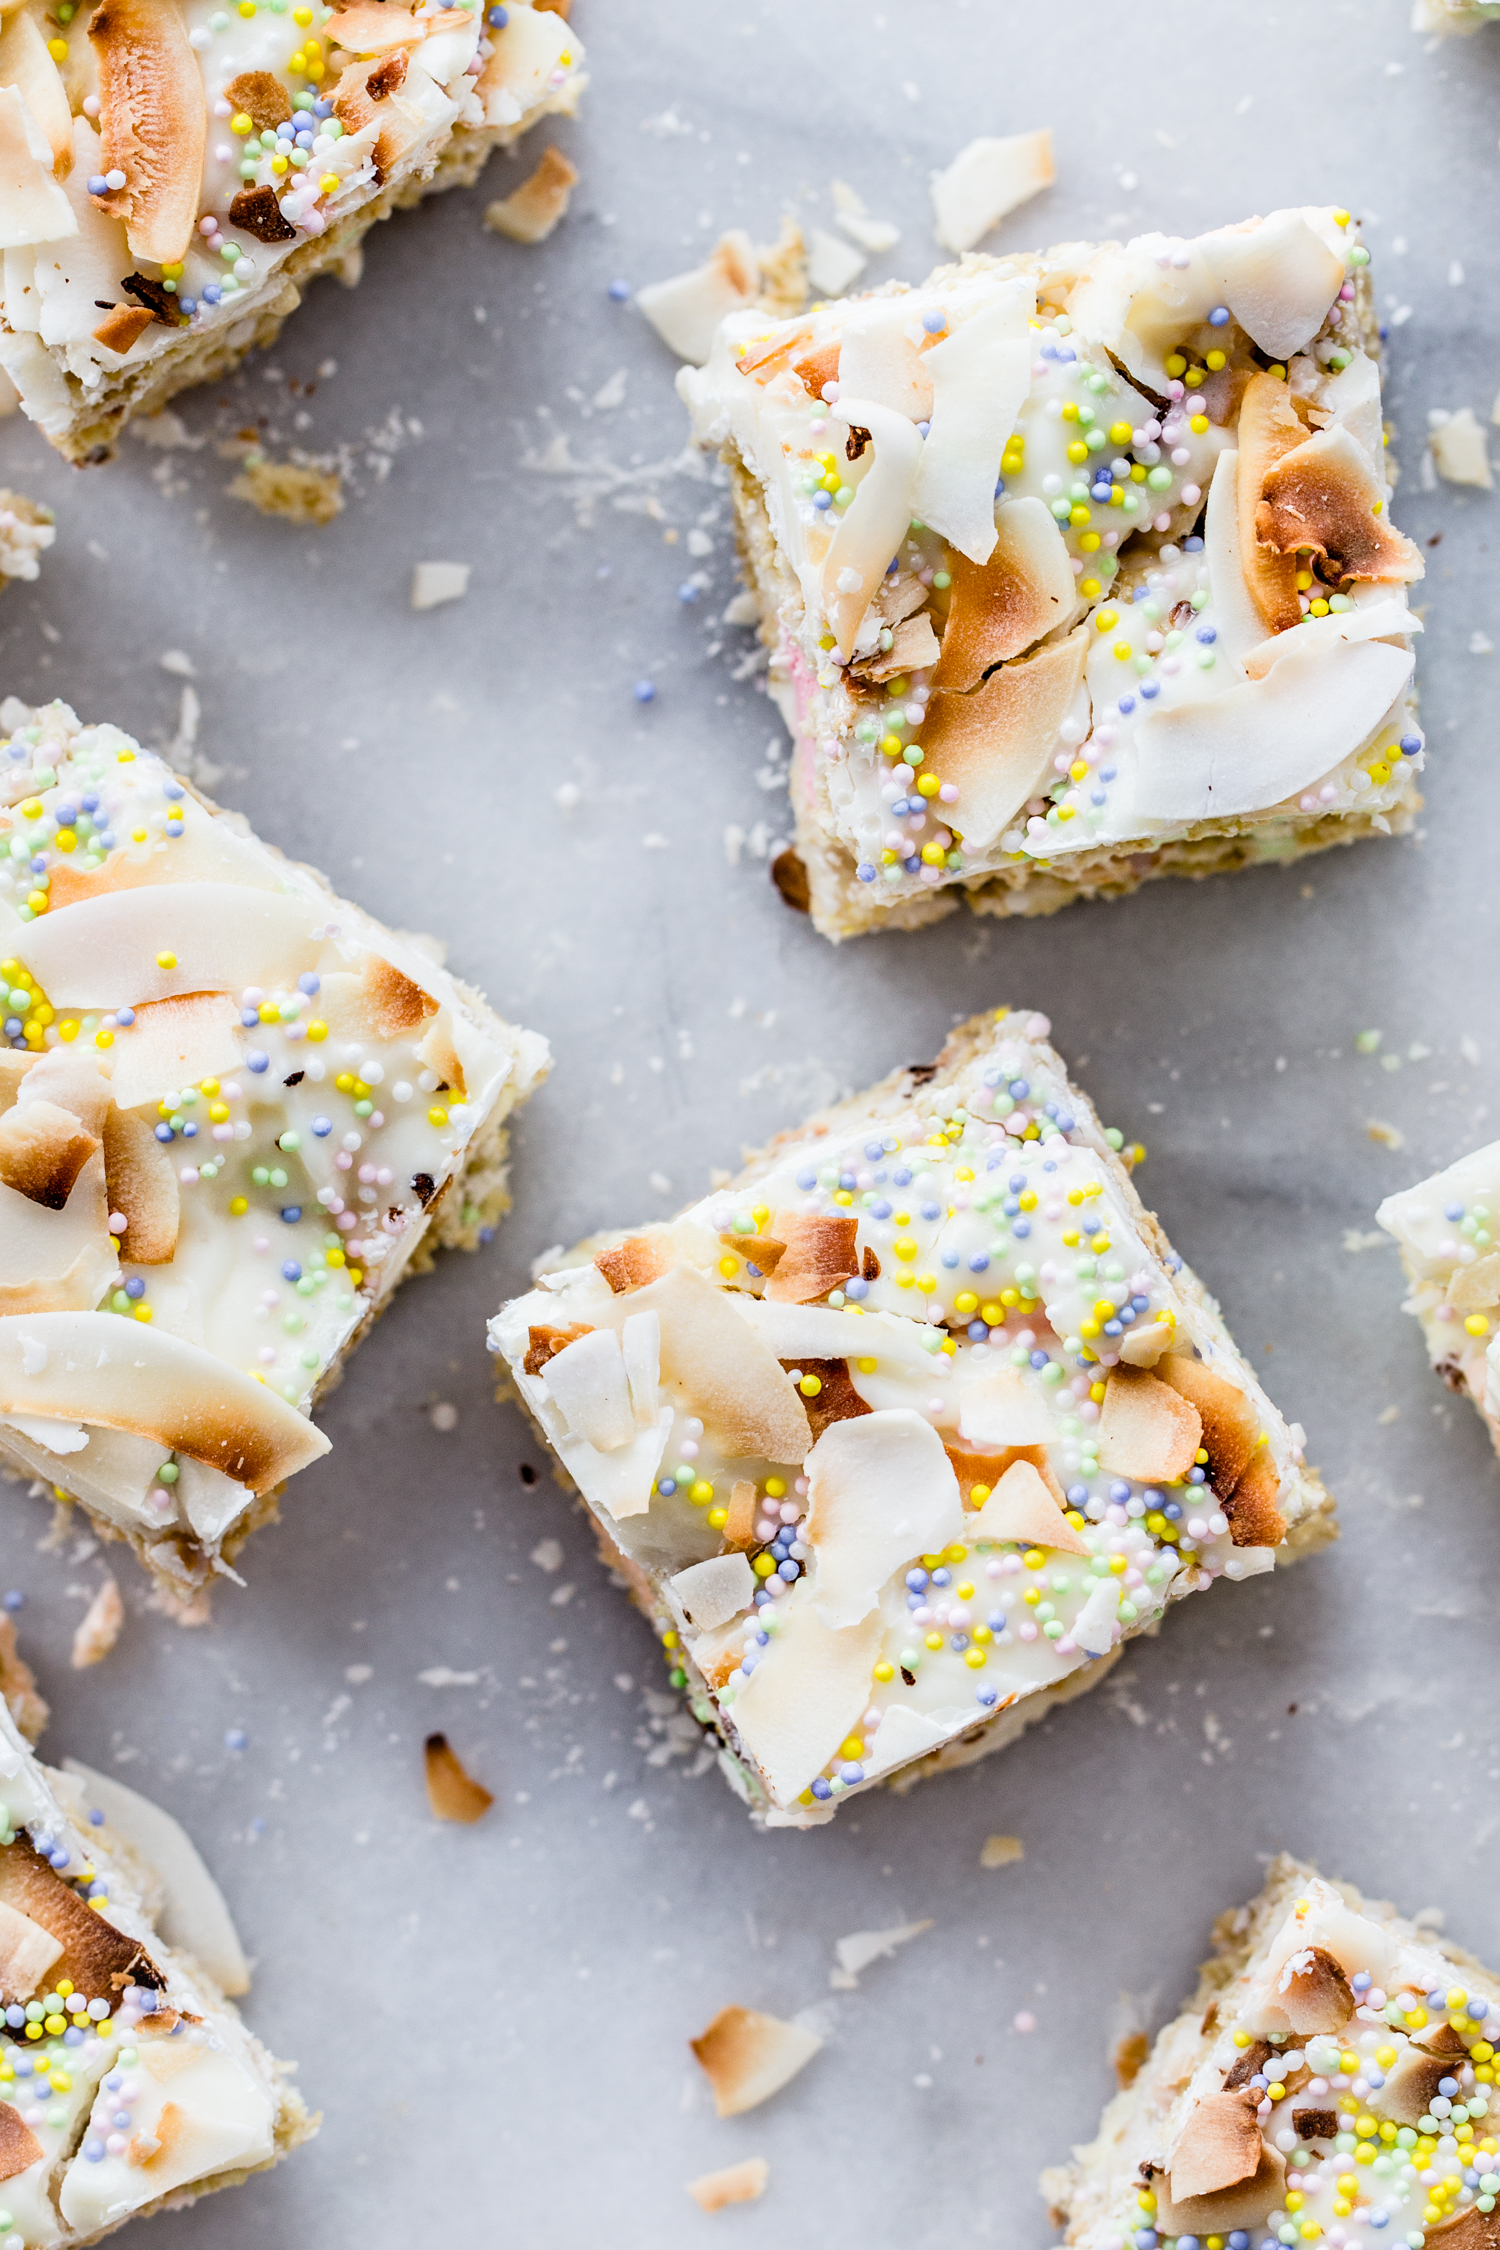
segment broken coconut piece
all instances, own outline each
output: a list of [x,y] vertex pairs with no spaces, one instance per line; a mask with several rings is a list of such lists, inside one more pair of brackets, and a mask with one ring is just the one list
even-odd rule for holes
[[[517,0],[503,14],[369,1],[295,25],[263,7],[255,18],[199,0],[108,0],[78,15],[61,65],[49,51],[61,20],[39,0],[6,0],[0,37],[0,247],[38,254],[8,260],[0,297],[0,363],[27,414],[59,450],[79,464],[108,458],[129,415],[154,413],[181,388],[225,375],[252,345],[268,345],[317,273],[356,278],[363,236],[376,221],[448,185],[472,184],[492,150],[512,143],[542,116],[573,115],[586,82],[581,40],[555,10]],[[544,229],[565,160],[548,158],[516,223]]]
[[[1494,2168],[1490,2059],[1500,2021],[1500,1976],[1389,1906],[1283,1856],[1273,1861],[1261,1896],[1214,1924],[1215,1949],[1194,1996],[1163,2030],[1105,2111],[1097,2138],[1040,2180],[1068,2250],[1106,2250],[1149,2229],[1163,2242],[1295,2232],[1299,2240],[1350,2239],[1350,2204],[1383,2222],[1391,2240],[1488,2244],[1488,2215],[1476,2206],[1477,2166]],[[1393,2159],[1377,2173],[1347,2160],[1366,2144]],[[1318,2005],[1306,1985],[1311,1963]]]
[[50,507],[36,503],[9,489],[0,488],[0,591],[12,581],[34,582],[40,575],[40,556],[53,545],[56,535],[53,513]]
[[1492,489],[1493,477],[1488,456],[1486,435],[1471,409],[1467,406],[1439,418],[1434,409],[1428,435],[1428,445],[1437,474],[1449,483]]
[[769,2099],[801,2071],[823,2045],[821,2039],[802,2026],[736,2005],[723,2008],[703,2033],[688,2043],[710,2082],[719,2117],[739,2115]]
[[1418,1184],[1387,1198],[1375,1213],[1379,1224],[1398,1243],[1408,1286],[1403,1308],[1418,1319],[1432,1366],[1450,1388],[1469,1397],[1485,1421],[1496,1449],[1500,1453],[1500,1258],[1490,1247],[1494,1214],[1500,1211],[1500,1142],[1493,1141]]
[[1005,216],[1056,180],[1050,130],[1041,130],[1000,138],[983,136],[969,143],[931,185],[938,242],[946,248],[960,254],[972,250]]
[[494,1802],[493,1794],[469,1774],[443,1734],[438,1732],[429,1735],[424,1742],[424,1761],[427,1792],[432,1812],[440,1820],[464,1824],[473,1824],[488,1811]]
[[[0,2121],[0,2173],[7,2218],[17,2240],[80,2249],[168,2199],[174,2208],[268,2168],[317,2129],[291,2082],[293,2066],[277,2061],[243,2025],[224,1988],[247,1989],[242,1953],[212,1880],[175,1821],[117,1783],[95,1782],[85,1769],[54,1770],[34,1757],[6,1710],[0,1722],[0,1993],[14,2014],[10,2027],[0,2026],[0,2074],[11,2091]],[[194,1886],[183,1874],[187,1862],[217,1901],[223,1937],[193,1908]],[[30,2039],[17,2011],[45,1998],[47,2014]],[[129,2104],[130,2134],[116,2128],[120,2104]]]
[[[502,1020],[417,944],[382,927],[199,795],[161,760],[109,725],[85,726],[61,703],[33,711],[12,700],[0,709],[7,758],[0,837],[35,797],[52,842],[35,842],[49,888],[18,890],[0,866],[0,895],[49,901],[13,926],[7,975],[21,1025],[0,1094],[0,1460],[82,1505],[109,1536],[125,1536],[174,1599],[192,1595],[270,1513],[283,1482],[328,1449],[309,1411],[396,1284],[440,1242],[475,1246],[506,1205],[504,1119],[546,1071],[545,1043]],[[274,1233],[282,1318],[265,1320],[268,1257],[254,1246]],[[355,1155],[368,1172],[370,1201],[359,1201]]]
[[[672,1222],[600,1237],[547,1261],[530,1292],[503,1307],[488,1332],[518,1398],[590,1510],[605,1553],[666,1641],[671,1663],[758,1823],[803,1826],[828,1819],[847,1795],[977,1757],[1100,1676],[1129,1637],[1153,1629],[1175,1600],[1314,1550],[1333,1536],[1332,1504],[1205,1293],[1140,1205],[1128,1173],[1136,1152],[1102,1127],[1049,1044],[1046,1019],[999,1009],[958,1028],[935,1065],[898,1073],[786,1134]],[[1049,1588],[1046,1621],[1020,1600],[1030,1567]],[[1151,1337],[1150,1372],[1125,1357],[1135,1334]]]
[[545,240],[565,216],[579,173],[558,148],[549,145],[532,174],[508,196],[485,206],[484,224],[492,231],[528,246]]
[[801,233],[789,224],[774,251],[758,250],[747,233],[736,228],[722,236],[703,265],[677,276],[641,287],[634,298],[639,309],[664,342],[683,360],[699,366],[708,358],[720,323],[727,315],[762,305],[773,315],[800,309],[806,282]]
[[765,2192],[769,2176],[769,2165],[766,2159],[754,2156],[688,2182],[687,2191],[705,2213],[713,2213],[729,2205],[758,2199]]
[[111,1575],[103,1581],[74,1633],[71,1655],[72,1666],[76,1669],[88,1668],[108,1657],[117,1641],[125,1621],[125,1611],[117,1582]]
[[781,322],[750,306],[727,312],[704,365],[677,378],[697,439],[727,463],[774,693],[797,747],[788,769],[796,839],[776,863],[781,889],[829,938],[930,922],[964,904],[984,914],[1047,912],[1077,896],[1116,896],[1157,875],[1228,869],[1410,827],[1423,742],[1411,705],[1414,549],[1392,527],[1381,429],[1380,346],[1366,254],[1348,214],[1308,205],[1183,241],[1163,236],[991,258],[975,251],[917,285],[823,303]]

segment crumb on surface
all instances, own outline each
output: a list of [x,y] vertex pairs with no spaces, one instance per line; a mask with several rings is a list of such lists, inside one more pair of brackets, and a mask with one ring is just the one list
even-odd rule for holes
[[261,513],[301,525],[323,525],[332,521],[344,506],[339,473],[290,462],[272,462],[260,456],[251,456],[227,489],[231,496],[246,501]]

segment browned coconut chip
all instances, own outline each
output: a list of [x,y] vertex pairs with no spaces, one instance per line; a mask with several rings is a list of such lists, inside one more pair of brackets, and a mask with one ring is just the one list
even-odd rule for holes
[[930,617],[925,611],[904,618],[894,626],[891,648],[851,664],[850,672],[871,682],[880,683],[904,673],[928,669],[939,662],[941,647]]
[[1299,2138],[1308,2141],[1322,2138],[1333,2139],[1341,2128],[1338,2110],[1321,2108],[1297,2108],[1292,2111],[1292,2125]]
[[393,105],[390,99],[405,81],[408,55],[400,46],[380,60],[350,63],[341,74],[334,93],[334,112],[348,133],[356,133],[373,119],[380,119],[381,128],[372,153],[376,182],[380,184],[423,127],[418,117]]
[[1224,2091],[1231,2091],[1247,2084],[1250,2078],[1260,2072],[1271,2057],[1273,2051],[1268,2042],[1257,2040],[1241,2053],[1225,2077],[1223,2083]]
[[125,1622],[125,1610],[117,1583],[111,1575],[103,1582],[74,1634],[71,1652],[71,1666],[76,1669],[87,1668],[102,1661],[113,1650]]
[[824,386],[837,380],[840,360],[840,343],[835,340],[806,353],[792,363],[794,372],[812,397],[821,400]]
[[755,2107],[785,2086],[820,2049],[821,2042],[814,2034],[773,2016],[733,2005],[722,2009],[702,2035],[689,2042],[710,2083],[719,2117],[730,2117]]
[[763,1276],[773,1273],[786,1248],[786,1243],[768,1235],[747,1236],[724,1232],[719,1239],[726,1250],[752,1264]]
[[1031,1461],[1017,1460],[1008,1467],[986,1499],[971,1530],[973,1536],[1084,1555],[1090,1551],[1070,1522]]
[[1077,690],[1087,650],[1087,633],[1083,628],[1033,657],[1003,665],[969,695],[938,691],[929,700],[922,738],[926,757],[960,793],[948,819],[977,849],[987,845],[1037,790],[1051,769],[1059,727]]
[[1243,2093],[1215,2093],[1199,2099],[1190,2110],[1171,2156],[1169,2180],[1174,2203],[1215,2193],[1255,2177],[1264,2147],[1256,2116],[1257,2096],[1249,2090]]
[[59,1941],[37,1923],[11,1906],[0,1906],[0,1996],[6,2005],[28,2001],[63,1950]]
[[45,1100],[12,1107],[0,1119],[0,1181],[47,1208],[62,1210],[80,1173],[101,1144],[71,1112]]
[[[92,332],[94,339],[106,348],[124,356],[147,330],[155,324],[156,316],[148,310],[138,307],[116,307]],[[68,896],[56,897],[56,883],[51,886],[53,904],[61,905],[71,902]],[[94,896],[93,891],[80,886],[74,896]]]
[[[97,869],[87,870],[74,866],[71,861],[60,861],[50,873],[48,898],[50,911],[110,892],[148,886],[159,878],[153,861],[133,857],[121,848],[111,853]],[[118,308],[134,319],[139,308]]]
[[1260,501],[1254,513],[1257,542],[1286,557],[1307,548],[1333,566],[1332,574],[1342,585],[1357,580],[1407,584],[1423,575],[1422,559],[1409,539],[1393,530],[1382,514],[1385,493],[1365,452],[1344,428],[1332,427],[1305,439],[1271,468],[1262,481]]
[[1278,1504],[1280,1481],[1268,1448],[1262,1448],[1255,1456],[1231,1495],[1222,1504],[1229,1520],[1232,1543],[1238,1546],[1278,1546],[1286,1535],[1287,1521]]
[[1259,1412],[1244,1392],[1196,1360],[1174,1353],[1157,1361],[1154,1372],[1197,1409],[1202,1427],[1200,1446],[1207,1454],[1208,1482],[1221,1501],[1228,1498],[1244,1475],[1259,1441],[1261,1428]]
[[1016,504],[996,511],[997,543],[985,563],[977,564],[955,550],[948,559],[952,588],[940,662],[931,682],[932,688],[968,693],[993,666],[1023,654],[1072,613],[1076,598],[1066,549],[1048,514],[1038,505],[1035,513]]
[[45,2154],[42,2145],[23,2122],[13,2104],[0,2105],[0,2182],[9,2180],[39,2161]]
[[813,1394],[802,1393],[814,1440],[833,1422],[870,1414],[873,1410],[856,1390],[845,1359],[804,1359],[796,1362],[783,1360],[781,1364],[790,1374],[794,1369],[805,1378],[814,1377],[822,1387]]
[[692,1268],[678,1266],[637,1294],[637,1308],[657,1311],[660,1322],[661,1377],[664,1384],[678,1386],[729,1458],[755,1457],[800,1466],[811,1448],[812,1436],[805,1405],[774,1356],[721,1291]]
[[413,1031],[438,1012],[439,1002],[407,975],[380,955],[372,953],[366,956],[362,976],[362,989],[373,1030],[381,1039],[395,1040]]
[[1258,2225],[1281,2200],[1286,2187],[1286,2163],[1280,2152],[1263,2144],[1257,2171],[1253,2177],[1213,2193],[1178,2200],[1171,2195],[1165,2173],[1154,2171],[1150,2181],[1157,2194],[1157,2207],[1152,2224],[1163,2236],[1190,2234],[1200,2237]]
[[787,847],[771,861],[769,870],[771,881],[786,905],[794,911],[805,913],[810,912],[810,887],[805,863],[794,849]]
[[[731,2204],[757,2200],[766,2190],[770,2167],[766,2158],[749,2158],[689,2182],[686,2190],[705,2213],[713,2213]],[[552,7],[554,12],[566,13],[562,0],[537,0],[538,5]]]
[[772,1301],[802,1304],[817,1301],[859,1273],[859,1259],[856,1244],[857,1221],[851,1217],[780,1213],[773,1220],[775,1235],[787,1245],[766,1285],[765,1296]]
[[227,992],[194,992],[138,1005],[133,1026],[115,1045],[110,1086],[116,1104],[123,1110],[158,1101],[165,1092],[235,1070],[240,1059],[238,1010]]
[[166,1980],[141,1944],[87,1905],[36,1851],[24,1836],[0,1851],[0,1901],[49,1932],[63,1949],[47,1973],[68,1978],[86,1997],[116,1999],[128,1981],[160,1990]]
[[558,148],[549,144],[531,175],[508,196],[486,206],[483,219],[487,228],[525,245],[534,245],[546,239],[565,216],[579,173]]
[[239,190],[231,200],[229,215],[232,224],[265,244],[295,239],[296,230],[283,216],[274,188],[267,184]]
[[1427,2242],[1441,2244],[1443,2250],[1500,2250],[1500,2208],[1485,2214],[1473,2206],[1448,2220],[1424,2229]]
[[1066,1493],[1051,1467],[1046,1446],[1012,1447],[995,1454],[977,1454],[949,1445],[945,1451],[959,1481],[965,1506],[980,1505],[972,1500],[973,1487],[980,1484],[992,1491],[1015,1462],[1027,1462],[1036,1470],[1059,1509],[1066,1508]]
[[1149,2035],[1141,2030],[1126,2035],[1117,2042],[1112,2057],[1118,2086],[1122,2090],[1128,2089],[1135,2081],[1149,2054],[1151,2043]]
[[1294,2035],[1304,2037],[1321,2032],[1338,2034],[1351,2019],[1357,2004],[1340,1962],[1324,1948],[1311,1945],[1290,1956],[1274,1987],[1274,2000],[1285,2015]]
[[750,1480],[738,1480],[732,1485],[730,1503],[722,1533],[723,1546],[726,1551],[749,1551],[756,1543],[754,1529],[757,1515],[758,1487]]
[[1245,390],[1236,432],[1237,449],[1236,496],[1240,557],[1246,583],[1269,633],[1276,633],[1298,624],[1301,618],[1294,557],[1261,547],[1257,539],[1256,518],[1265,480],[1282,457],[1303,443],[1308,433],[1296,413],[1284,382],[1263,372],[1252,377]]
[[594,1332],[589,1324],[571,1324],[564,1326],[533,1326],[528,1329],[528,1348],[523,1361],[524,1373],[533,1376],[539,1375],[552,1358],[581,1337]]
[[640,1236],[630,1237],[597,1255],[594,1262],[616,1296],[646,1286],[671,1269],[675,1262],[675,1254],[669,1237],[664,1234],[655,1237]]
[[[792,355],[808,341],[811,332],[807,324],[801,324],[790,332],[748,348],[736,361],[737,371],[763,384],[787,365]],[[821,381],[833,380],[837,370],[838,344],[823,348],[833,353],[833,374],[822,376]],[[794,365],[793,371],[801,375],[801,367]],[[811,395],[820,396],[821,385]]]
[[109,1212],[125,1216],[127,1225],[117,1244],[121,1256],[132,1263],[150,1265],[167,1264],[175,1254],[180,1222],[179,1190],[175,1166],[147,1120],[134,1112],[111,1108],[105,1116],[103,1134]]
[[439,1819],[471,1825],[482,1817],[494,1802],[492,1794],[469,1775],[441,1732],[428,1735],[424,1744],[426,1785],[432,1813]]
[[1178,1481],[1185,1476],[1201,1443],[1202,1424],[1195,1405],[1152,1373],[1118,1367],[1109,1373],[1098,1427],[1100,1468],[1104,1473],[1149,1484]]
[[1431,2099],[1438,2093],[1441,2079],[1452,2072],[1453,2064],[1449,2059],[1430,2055],[1409,2045],[1401,2052],[1382,2085],[1370,2098],[1370,2106],[1378,2116],[1399,2126],[1408,2125],[1415,2127],[1428,2112]]
[[402,46],[414,47],[424,38],[427,26],[416,22],[409,8],[393,0],[362,0],[362,4],[352,5],[332,15],[324,26],[325,34],[333,43],[351,53],[364,57],[380,56]]
[[238,111],[248,114],[257,129],[274,131],[279,124],[292,118],[293,113],[289,95],[273,73],[263,70],[241,72],[224,87],[224,97]]
[[207,115],[201,66],[189,40],[184,11],[161,0],[101,0],[89,19],[88,34],[96,59],[100,103],[101,173],[124,172],[125,187],[93,198],[99,209],[125,222],[131,255],[160,266],[184,259],[197,221],[205,148]]

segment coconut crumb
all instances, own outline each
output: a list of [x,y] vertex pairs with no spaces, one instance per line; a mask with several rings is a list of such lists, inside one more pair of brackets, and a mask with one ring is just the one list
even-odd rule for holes
[[440,1820],[471,1824],[482,1817],[494,1803],[493,1794],[471,1777],[442,1733],[434,1733],[425,1738],[424,1751],[427,1790],[432,1813]]
[[423,611],[463,598],[467,591],[471,572],[470,564],[439,561],[420,562],[414,566],[411,589],[411,605],[414,610]]
[[273,462],[255,454],[246,460],[240,474],[228,486],[229,495],[247,502],[263,514],[301,525],[325,525],[340,513],[344,505],[339,473],[290,462]]
[[112,1575],[104,1580],[74,1634],[71,1655],[72,1668],[79,1669],[88,1668],[108,1656],[116,1644],[125,1621],[125,1610],[117,1582]]
[[980,1855],[980,1865],[986,1869],[994,1869],[1022,1861],[1024,1857],[1024,1846],[1019,1838],[1006,1835],[991,1835],[983,1844]]
[[730,2204],[758,2200],[764,2193],[768,2182],[769,2166],[766,2159],[757,2157],[747,2159],[689,2182],[686,2190],[706,2213],[714,2213]]
[[1439,477],[1454,484],[1491,489],[1493,481],[1484,431],[1471,408],[1465,406],[1438,419],[1435,409],[1427,441]]
[[0,585],[15,580],[31,582],[39,576],[39,556],[54,543],[56,536],[52,509],[6,489],[0,489]]

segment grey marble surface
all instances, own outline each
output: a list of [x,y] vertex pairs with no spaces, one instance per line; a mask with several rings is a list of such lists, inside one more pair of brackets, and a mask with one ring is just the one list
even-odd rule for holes
[[[1034,2174],[1093,2128],[1122,1990],[1160,2021],[1202,1956],[1212,1915],[1257,1888],[1265,1855],[1287,1846],[1403,1902],[1498,1959],[1497,1471],[1477,1419],[1429,1378],[1390,1250],[1368,1246],[1376,1201],[1500,1126],[1500,1036],[1494,998],[1494,499],[1420,484],[1427,410],[1489,405],[1500,379],[1494,214],[1500,32],[1426,52],[1400,0],[1243,10],[1168,0],[1151,9],[755,0],[735,9],[579,0],[594,82],[581,121],[556,133],[583,173],[572,217],[540,251],[481,231],[487,184],[378,229],[358,292],[320,283],[278,346],[230,384],[178,402],[188,444],[73,473],[14,420],[0,428],[0,477],[56,504],[61,535],[40,583],[0,605],[3,686],[170,741],[191,684],[219,795],[391,921],[444,932],[456,966],[553,1041],[557,1070],[516,1131],[516,1207],[493,1247],[408,1286],[325,1411],[334,1453],[302,1477],[202,1632],[152,1616],[126,1566],[127,1632],[103,1668],[70,1672],[69,1636],[110,1558],[77,1539],[48,1550],[46,1509],[12,1492],[0,1510],[0,1569],[55,1713],[48,1741],[154,1794],[187,1822],[220,1877],[259,1965],[250,2016],[326,2114],[321,2139],[270,2178],[160,2226],[173,2245],[484,2243],[533,2250],[725,2237],[787,2249],[1049,2239]],[[735,584],[722,490],[686,468],[667,354],[607,283],[679,271],[729,223],[769,238],[785,205],[826,226],[835,175],[905,231],[871,273],[919,276],[933,258],[926,176],[976,132],[1054,126],[1060,181],[995,238],[1000,245],[1223,222],[1291,200],[1339,200],[1363,215],[1385,314],[1403,525],[1429,546],[1420,682],[1433,751],[1419,836],[1009,927],[958,916],[932,931],[829,949],[773,895],[753,846],[781,831],[780,730],[723,612]],[[540,1250],[600,1224],[660,1215],[814,1102],[935,1051],[952,1019],[1003,998],[1041,1007],[1104,1115],[1150,1145],[1143,1186],[1342,1499],[1343,1544],[1309,1565],[1193,1602],[1092,1696],[998,1759],[900,1798],[867,1797],[824,1833],[762,1837],[672,1732],[653,1641],[605,1576],[515,1413],[493,1405],[482,1323]],[[821,2013],[828,2048],[784,2096],[741,2121],[717,2122],[684,2042],[725,2002]],[[228,499],[222,441],[245,429],[347,461],[349,506],[329,530],[293,531]],[[498,1795],[479,1827],[440,1829],[426,1813],[419,1744],[438,1725]],[[689,2177],[753,2152],[771,2159],[767,2198],[709,2221],[684,2199]],[[828,1988],[835,1939],[927,1916],[934,1926],[844,1994]],[[470,561],[468,599],[421,616],[407,602],[420,559]],[[986,1873],[979,1848],[997,1830],[1023,1838],[1025,1863]]]

